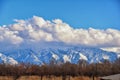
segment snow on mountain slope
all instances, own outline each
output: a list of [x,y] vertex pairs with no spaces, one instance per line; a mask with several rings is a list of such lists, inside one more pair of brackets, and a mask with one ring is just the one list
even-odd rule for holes
[[55,60],[58,60],[59,59],[58,55],[57,55],[53,53],[52,56]]
[[80,59],[86,60],[87,61],[88,60],[86,56],[81,53],[78,55],[80,55]]
[[100,48],[103,50],[113,52],[117,53],[119,59],[120,57],[120,47],[109,47],[107,48]]
[[[64,62],[62,63],[69,61],[67,62],[76,63],[80,60],[85,60],[90,63],[99,62],[104,61],[102,60],[106,59],[110,61],[113,61],[117,59],[118,57],[118,55],[116,53],[112,52],[108,52],[101,49],[96,48],[82,47],[68,47],[66,48],[50,48],[35,50],[37,49],[33,49],[27,48],[29,49],[20,48],[22,49],[17,48],[8,50],[0,51],[4,54],[0,54],[0,59],[5,62],[8,62],[14,64],[18,62],[18,63],[22,62],[36,64],[41,64],[48,63],[52,60],[55,60],[57,62]],[[7,56],[9,57],[6,57]]]
[[12,64],[18,64],[18,62],[17,61],[10,57],[8,57],[6,56],[1,53],[0,54],[0,62],[2,62]]
[[65,55],[63,57],[64,62],[71,62],[71,58],[70,60],[69,56]]
[[109,51],[119,53],[120,53],[120,47],[109,47],[107,48],[100,48],[107,51]]

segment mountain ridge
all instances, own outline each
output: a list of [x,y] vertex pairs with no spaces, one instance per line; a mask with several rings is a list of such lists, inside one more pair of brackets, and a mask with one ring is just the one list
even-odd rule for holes
[[[101,49],[97,48],[85,47],[66,47],[62,48],[50,48],[36,49],[38,50],[29,48],[24,49],[24,48],[19,49],[19,48],[8,50],[1,52],[1,55],[4,55],[8,61],[9,62],[6,62],[0,57],[1,62],[9,63],[16,64],[23,62],[26,63],[39,64],[50,63],[51,60],[55,60],[56,62],[60,62],[64,63],[67,62],[76,63],[80,60],[85,60],[89,63],[95,63],[100,62],[106,59],[110,61],[112,61],[116,60],[119,56],[118,57],[117,53],[113,52],[105,51]],[[9,61],[9,58],[12,58],[14,61],[14,63],[11,61],[13,60]]]

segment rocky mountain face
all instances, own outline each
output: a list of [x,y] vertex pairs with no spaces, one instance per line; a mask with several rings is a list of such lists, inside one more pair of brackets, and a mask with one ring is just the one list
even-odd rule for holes
[[37,64],[41,64],[48,63],[52,60],[56,60],[54,61],[64,63],[67,62],[76,63],[80,60],[85,60],[89,63],[92,63],[101,62],[106,59],[110,61],[112,61],[116,60],[119,56],[118,57],[117,53],[113,52],[105,51],[101,49],[96,48],[84,47],[66,47],[64,48],[45,48],[39,49],[21,48],[22,49],[17,48],[13,49],[3,50],[0,52],[0,62],[8,63],[13,64],[17,64],[21,62],[28,63]]

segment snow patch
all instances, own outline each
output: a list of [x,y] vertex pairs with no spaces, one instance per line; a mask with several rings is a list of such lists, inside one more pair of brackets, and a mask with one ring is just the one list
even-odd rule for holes
[[120,47],[109,47],[107,48],[100,48],[103,50],[112,52],[119,53],[120,53]]
[[32,55],[34,59],[34,61],[39,62],[40,61],[37,56],[36,57],[33,53]]
[[88,60],[86,56],[81,53],[78,55],[80,55],[80,59],[87,60]]
[[103,59],[108,60],[109,60],[109,56],[105,55],[104,54]]
[[8,63],[13,65],[18,64],[18,62],[12,58],[10,57],[8,57],[4,55],[1,53],[0,54],[0,58],[4,63]]
[[58,55],[57,55],[53,53],[52,52],[52,57],[56,60],[60,59],[59,58]]
[[64,62],[71,62],[70,58],[66,55],[63,56]]

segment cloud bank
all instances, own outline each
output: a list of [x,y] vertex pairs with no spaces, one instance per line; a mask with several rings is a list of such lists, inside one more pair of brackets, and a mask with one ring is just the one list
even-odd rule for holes
[[119,30],[111,29],[110,28],[105,30],[94,29],[92,28],[86,29],[78,28],[80,29],[75,29],[68,24],[59,19],[51,20],[53,21],[45,20],[41,17],[35,16],[33,16],[33,18],[26,20],[19,20],[15,19],[16,23],[9,25],[1,26],[0,29],[0,43],[4,45],[6,44],[13,45],[19,45],[23,44],[26,45],[28,43],[35,43],[39,45],[39,44],[44,42],[45,43],[58,42],[70,45],[80,45],[84,46],[99,47],[120,47],[120,32]]

